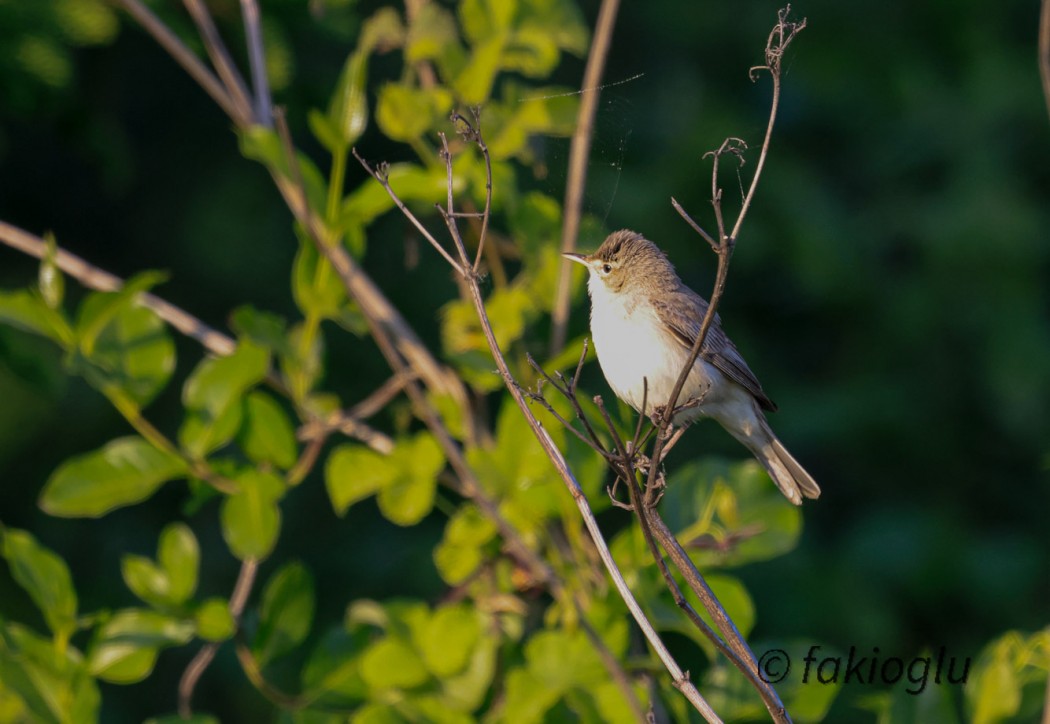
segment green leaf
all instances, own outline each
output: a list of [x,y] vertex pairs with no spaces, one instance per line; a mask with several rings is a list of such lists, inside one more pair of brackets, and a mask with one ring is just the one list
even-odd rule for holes
[[230,356],[210,358],[200,363],[187,380],[183,390],[183,402],[188,408],[207,411],[216,415],[227,407],[246,390],[262,381],[269,370],[269,355],[268,350],[244,339]]
[[152,561],[145,557],[133,555],[125,555],[121,561],[121,570],[123,579],[131,592],[144,602],[156,607],[167,607],[170,603],[170,582],[166,573]]
[[339,146],[328,149],[333,153],[343,153],[356,142],[367,126],[368,116],[368,108],[366,92],[367,72],[369,50],[359,48],[350,54],[345,63],[328,109],[328,126],[337,136]]
[[801,531],[801,512],[782,496],[755,460],[732,464],[713,458],[684,465],[671,476],[662,505],[667,524],[678,536],[698,567],[702,569],[720,565],[731,566],[774,558],[794,549]]
[[126,684],[143,680],[152,670],[160,648],[184,644],[192,639],[195,629],[194,622],[178,619],[152,610],[140,609],[126,609],[116,613],[99,627],[88,653],[87,660],[89,672],[108,682]]
[[76,329],[76,334],[79,348],[86,357],[91,358],[94,352],[95,345],[102,331],[125,309],[132,305],[137,295],[166,280],[167,274],[155,271],[145,271],[128,280],[118,292],[96,292],[89,295],[79,307]]
[[165,527],[160,536],[158,547],[158,561],[168,577],[169,583],[169,599],[176,604],[182,604],[191,598],[196,589],[198,574],[200,554],[198,542],[189,527],[182,523],[172,523]]
[[326,488],[336,514],[343,516],[351,505],[372,495],[395,479],[399,473],[397,463],[389,458],[361,445],[342,445],[333,451],[327,461],[325,471]]
[[434,561],[440,575],[450,585],[457,585],[466,580],[483,560],[482,547],[494,537],[497,530],[495,524],[480,513],[476,507],[467,505],[459,508],[453,515],[446,526],[442,541],[434,551]]
[[499,71],[504,47],[505,35],[493,35],[474,45],[468,63],[453,81],[453,86],[459,98],[467,105],[484,105],[490,96],[495,78]]
[[[981,651],[965,684],[966,707],[974,724],[989,724],[1007,719],[1036,720],[1041,707],[1050,667],[1050,627],[1032,634],[1010,631],[990,643]],[[953,674],[956,680],[963,675],[964,661],[958,656]]]
[[215,597],[204,600],[194,613],[194,620],[198,636],[208,641],[216,642],[228,640],[233,636],[236,630],[236,625],[230,612],[228,601],[219,597]]
[[467,666],[481,633],[481,625],[476,610],[464,604],[459,604],[442,607],[436,610],[414,641],[415,646],[421,653],[424,664],[435,677],[443,679],[461,672]]
[[58,639],[65,641],[76,630],[77,599],[68,566],[58,555],[38,543],[30,533],[21,530],[0,528],[2,536],[2,554],[7,559],[13,578],[27,593],[41,611],[48,626]]
[[298,252],[294,261],[292,279],[292,291],[296,304],[304,314],[313,314],[326,319],[336,317],[347,303],[347,293],[339,277],[325,258],[320,255],[315,246],[308,238],[301,238]]
[[270,463],[282,469],[288,469],[296,462],[298,451],[294,429],[286,413],[273,397],[266,393],[257,390],[250,393],[247,399],[245,420],[240,432],[239,441],[246,455],[255,463]]
[[244,417],[244,406],[241,399],[235,399],[216,416],[205,410],[188,410],[178,433],[179,445],[191,459],[201,460],[230,442],[241,428]]
[[281,516],[277,502],[285,493],[285,486],[282,480],[275,475],[254,470],[248,470],[235,477],[239,492],[226,498],[223,503],[220,514],[224,539],[234,555],[240,559],[262,559],[269,555],[275,545],[280,526]]
[[451,109],[453,100],[451,94],[443,88],[423,89],[400,83],[387,83],[380,89],[376,112],[376,122],[385,135],[394,140],[411,141],[418,139],[431,130],[439,123],[446,119]]
[[[108,321],[98,332],[93,344],[90,356],[82,363],[82,373],[89,383],[104,392],[113,384],[122,390],[139,406],[145,406],[165,387],[175,368],[175,347],[165,324],[153,311],[133,304],[129,298],[120,305],[109,309]],[[82,305],[82,309],[93,306],[90,298]],[[99,305],[107,304],[106,300],[100,300]]]
[[199,364],[187,380],[183,389],[183,402],[187,409],[187,417],[179,433],[180,443],[193,458],[201,458],[229,441],[240,427],[243,412],[242,399],[246,391],[263,380],[269,371],[270,361],[269,351],[248,340],[241,340],[236,350],[230,356],[206,359]]
[[150,497],[163,483],[185,475],[187,466],[181,458],[157,449],[140,437],[131,436],[114,440],[99,450],[69,459],[55,471],[44,486],[39,503],[43,510],[52,515],[64,517],[98,517],[116,508],[137,503]]
[[455,77],[461,70],[466,61],[466,54],[460,42],[455,19],[448,10],[435,3],[427,3],[419,9],[408,30],[405,49],[405,61],[414,64],[424,61],[435,61],[443,77],[447,79]]
[[409,689],[424,684],[429,678],[427,671],[416,652],[411,646],[395,637],[387,637],[380,640],[367,649],[361,660],[361,676],[367,685],[375,690],[398,689]]
[[413,438],[399,443],[392,455],[400,469],[397,477],[379,490],[377,503],[383,515],[396,524],[404,526],[414,525],[424,518],[432,510],[436,491],[437,477],[444,465],[444,457],[437,443],[429,433],[420,433]]
[[309,633],[314,615],[315,598],[313,577],[300,562],[292,562],[279,569],[269,580],[263,594],[259,625],[252,647],[260,666],[264,666],[271,661],[291,651],[303,642]]
[[27,290],[7,291],[0,290],[0,323],[4,323],[29,332],[47,337],[67,350],[75,343],[75,335],[72,328],[60,310],[50,308],[39,296]]
[[162,532],[158,544],[158,564],[142,556],[128,555],[122,559],[122,575],[130,590],[143,601],[161,609],[174,609],[185,603],[193,594],[196,587],[199,563],[199,549],[196,539],[188,527],[180,522],[168,525]]
[[11,720],[64,724],[68,722],[97,722],[101,699],[96,682],[88,673],[81,654],[70,645],[62,652],[57,652],[54,642],[19,624],[0,622],[0,695],[5,691],[14,692],[31,716],[21,716]]

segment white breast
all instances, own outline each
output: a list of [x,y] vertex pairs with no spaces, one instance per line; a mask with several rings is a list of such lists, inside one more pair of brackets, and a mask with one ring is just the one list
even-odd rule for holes
[[[654,406],[665,405],[687,357],[687,350],[665,329],[646,299],[633,294],[621,294],[610,291],[602,280],[592,276],[588,284],[592,302],[591,333],[600,366],[609,385],[617,395],[636,410],[641,410],[643,398],[643,379],[649,384],[645,414],[650,414]],[[711,376],[720,374],[704,362],[698,360],[679,398],[680,403],[708,388]]]

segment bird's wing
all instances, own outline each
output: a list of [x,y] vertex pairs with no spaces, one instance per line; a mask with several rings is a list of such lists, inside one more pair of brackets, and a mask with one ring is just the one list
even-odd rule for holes
[[[773,412],[778,408],[763,391],[761,385],[735,346],[722,329],[720,317],[716,314],[706,336],[700,356],[718,369],[730,379],[750,392],[762,408]],[[702,321],[707,312],[708,302],[691,290],[685,289],[674,292],[670,299],[654,301],[653,305],[658,317],[686,349],[691,349],[700,331]]]

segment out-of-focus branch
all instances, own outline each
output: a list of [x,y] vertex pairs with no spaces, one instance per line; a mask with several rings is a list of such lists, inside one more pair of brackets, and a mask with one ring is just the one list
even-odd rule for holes
[[225,87],[229,96],[237,108],[240,118],[252,119],[252,102],[240,73],[229,54],[207,8],[201,0],[183,0],[184,5],[194,21],[210,59]]
[[139,0],[111,0],[122,6],[176,61],[192,77],[232,120],[239,124],[247,124],[251,118],[232,99],[223,85],[199,58],[158,18]]
[[[581,100],[576,127],[571,142],[561,236],[561,252],[572,252],[576,247],[582,205],[583,191],[586,183],[587,165],[593,132],[594,121],[601,90],[600,85],[619,6],[619,0],[603,0],[599,11],[593,40],[589,53],[582,84]],[[552,311],[552,326],[550,353],[552,357],[560,352],[566,341],[571,286],[570,263],[566,261],[561,266],[555,300]]]
[[[150,293],[144,293],[139,296],[140,303],[153,311],[162,319],[182,334],[195,340],[214,354],[226,357],[236,349],[235,341],[179,308]],[[125,285],[123,280],[58,247],[55,253],[55,262],[61,271],[76,279],[86,287],[102,292],[117,292]],[[0,221],[0,242],[37,259],[43,259],[47,251],[47,244],[43,239],[12,225]]]
[[248,52],[254,96],[254,108],[255,122],[268,128],[273,127],[272,106],[265,56],[265,48],[262,35],[260,11],[256,0],[240,0]]
[[[219,643],[209,643],[201,648],[184,671],[178,686],[178,713],[184,720],[192,716],[192,694],[199,680],[215,656],[220,645]],[[254,559],[246,559],[242,563],[240,571],[228,604],[228,609],[236,625],[239,624],[252,589],[258,568],[258,562]]]
[[[1047,107],[1048,114],[1050,114],[1050,0],[1042,0],[1040,18],[1038,45],[1039,65],[1044,97]],[[1050,705],[1047,710],[1050,711]]]
[[[183,335],[196,341],[209,351],[218,356],[229,356],[236,348],[236,341],[180,308],[153,294],[143,292],[138,295],[138,303],[149,309]],[[104,292],[115,292],[124,287],[124,280],[61,248],[56,248],[54,256],[55,263],[62,272],[76,279],[87,288]],[[394,445],[389,437],[364,423],[360,418],[369,416],[356,412],[356,407],[347,412],[335,415],[326,423],[331,430],[337,430],[347,436],[360,440],[378,452],[388,454]],[[47,244],[43,239],[12,225],[0,221],[0,243],[33,257],[43,259],[47,251]],[[267,378],[268,383],[282,394],[286,392],[280,379],[272,371]]]

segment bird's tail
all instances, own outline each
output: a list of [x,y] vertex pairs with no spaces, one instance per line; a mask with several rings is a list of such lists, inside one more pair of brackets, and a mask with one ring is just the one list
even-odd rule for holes
[[802,496],[809,497],[820,497],[820,487],[811,474],[806,471],[776,437],[771,431],[771,443],[763,448],[758,457],[759,462],[768,470],[774,482],[787,499],[796,505],[802,505]]
[[757,459],[762,463],[781,492],[795,505],[800,505],[803,497],[814,499],[819,497],[821,490],[813,478],[794,458],[787,450],[762,419],[763,435],[754,435],[744,442],[752,451]]

